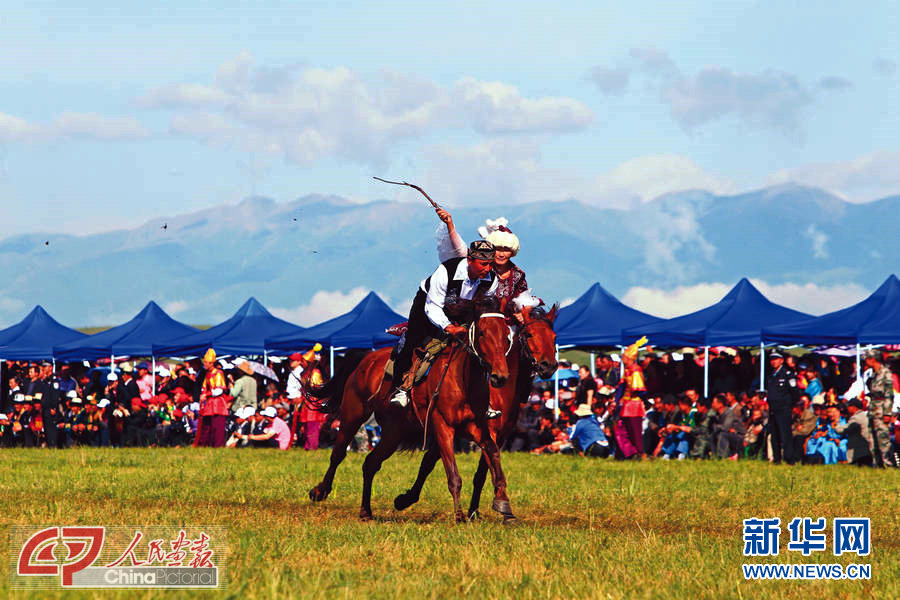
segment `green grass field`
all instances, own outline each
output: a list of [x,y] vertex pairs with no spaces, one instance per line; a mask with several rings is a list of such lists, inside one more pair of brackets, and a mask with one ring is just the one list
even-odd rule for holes
[[[357,522],[363,455],[350,455],[338,472],[332,497],[313,505],[306,495],[327,467],[328,453],[178,449],[75,449],[67,451],[2,450],[0,457],[4,474],[0,488],[4,525],[220,525],[228,527],[228,586],[224,592],[165,591],[163,597],[294,598],[486,597],[493,598],[900,598],[900,472],[838,467],[775,467],[757,462],[614,462],[562,456],[503,455],[518,523],[506,527],[488,508],[483,521],[460,525],[452,522],[451,503],[440,464],[426,485],[421,502],[401,514],[393,510],[392,498],[411,484],[421,455],[395,455],[376,478],[373,499],[376,522]],[[745,562],[872,564],[870,581],[744,581],[740,565]],[[782,518],[781,556],[765,559],[742,557],[742,519],[767,516]],[[864,557],[831,556],[831,517],[871,517],[872,555]],[[807,557],[786,550],[788,522],[795,516],[827,517],[829,550]],[[134,590],[115,592],[56,592],[59,597],[151,597],[151,593]],[[458,457],[468,495],[477,454]],[[27,597],[29,592],[10,590],[6,578],[0,588],[2,596]],[[11,566],[9,544],[4,544],[0,560]]]

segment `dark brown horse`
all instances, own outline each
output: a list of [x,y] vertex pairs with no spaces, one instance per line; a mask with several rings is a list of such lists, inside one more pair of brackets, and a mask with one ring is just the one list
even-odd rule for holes
[[[502,410],[502,416],[489,422],[490,430],[498,447],[502,447],[515,431],[521,405],[527,398],[532,388],[534,374],[538,373],[544,378],[549,378],[557,368],[555,353],[555,336],[552,327],[557,311],[556,305],[548,312],[526,310],[523,314],[524,322],[518,329],[512,349],[507,358],[510,376],[505,385],[490,390],[491,406]],[[410,489],[396,497],[394,502],[396,510],[403,510],[418,501],[423,486],[440,456],[432,447],[423,456],[417,478]],[[488,469],[488,464],[483,453],[473,479],[473,491],[468,513],[469,519],[476,519],[479,515],[480,498]],[[504,514],[505,522],[514,519],[513,514]]]
[[364,481],[360,517],[364,520],[372,519],[371,502],[372,480],[383,462],[401,446],[421,446],[426,433],[444,464],[457,522],[467,520],[460,504],[461,481],[453,452],[455,433],[463,430],[478,444],[487,460],[495,489],[493,508],[502,514],[512,515],[506,491],[506,482],[500,463],[499,449],[490,433],[485,414],[489,399],[489,384],[502,387],[510,377],[506,358],[513,342],[509,327],[500,313],[484,313],[476,317],[468,327],[466,340],[455,340],[434,362],[425,381],[412,389],[410,405],[404,408],[393,405],[388,400],[391,390],[384,376],[385,365],[390,355],[389,347],[346,361],[340,373],[314,395],[330,399],[322,406],[326,411],[339,412],[341,423],[331,456],[330,465],[322,481],[308,492],[313,501],[323,501],[330,493],[336,469],[345,456],[347,446],[361,425],[374,413],[383,430],[381,440],[365,459],[363,466]]

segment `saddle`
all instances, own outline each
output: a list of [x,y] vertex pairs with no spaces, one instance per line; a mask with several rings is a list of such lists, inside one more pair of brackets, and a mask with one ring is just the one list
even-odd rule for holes
[[[404,375],[403,386],[407,389],[411,389],[425,381],[432,365],[438,357],[451,343],[451,338],[427,338],[423,346],[415,349],[413,355],[413,361],[410,370]],[[396,346],[385,366],[384,375],[385,379],[391,379],[393,375],[394,363],[397,351]]]

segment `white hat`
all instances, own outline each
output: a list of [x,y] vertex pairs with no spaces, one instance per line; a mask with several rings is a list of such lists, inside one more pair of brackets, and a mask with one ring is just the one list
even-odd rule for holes
[[8,419],[8,416],[4,413],[0,413],[0,420],[7,419]]
[[110,402],[108,398],[103,398],[98,402],[97,407],[101,409],[105,408],[110,405]]
[[275,408],[271,406],[268,407],[262,410],[260,414],[266,417],[273,417],[271,418],[277,417],[277,412]]
[[77,392],[74,390],[70,390],[72,391],[67,392],[66,396],[71,399],[77,398]]
[[487,219],[484,226],[478,228],[478,232],[482,238],[489,242],[496,248],[510,248],[514,257],[518,252],[520,247],[519,238],[508,229],[508,220],[502,216],[494,220]]
[[169,370],[165,367],[162,366],[157,369],[157,374],[163,377],[167,377],[171,374]]
[[249,406],[245,406],[237,410],[236,417],[242,419],[247,419],[256,413],[255,407]]
[[13,401],[16,403],[21,403],[25,402],[26,396],[22,393],[18,393],[14,395],[14,397]]
[[118,375],[115,373],[112,372],[107,375],[107,380],[110,381],[117,381],[118,379]]

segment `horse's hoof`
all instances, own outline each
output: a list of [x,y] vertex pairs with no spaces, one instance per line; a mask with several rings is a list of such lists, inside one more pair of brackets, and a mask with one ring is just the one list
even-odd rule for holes
[[480,512],[476,509],[477,510],[470,511],[468,518],[470,522],[480,520],[481,518]]
[[326,489],[321,487],[318,485],[309,490],[309,498],[314,502],[319,502],[325,500],[328,496],[330,492],[330,489]]
[[519,520],[514,515],[510,513],[511,514],[504,514],[502,523],[505,525],[515,524]]
[[418,501],[418,497],[406,492],[395,497],[394,504],[395,509],[399,511],[405,510],[407,508]]
[[363,510],[360,511],[359,520],[362,522],[370,522],[374,520],[372,513],[363,509]]
[[464,512],[460,510],[455,513],[455,521],[458,523],[466,523],[467,519]]
[[497,512],[505,516],[512,515],[510,504],[509,500],[500,500],[495,498],[492,504],[492,509]]

